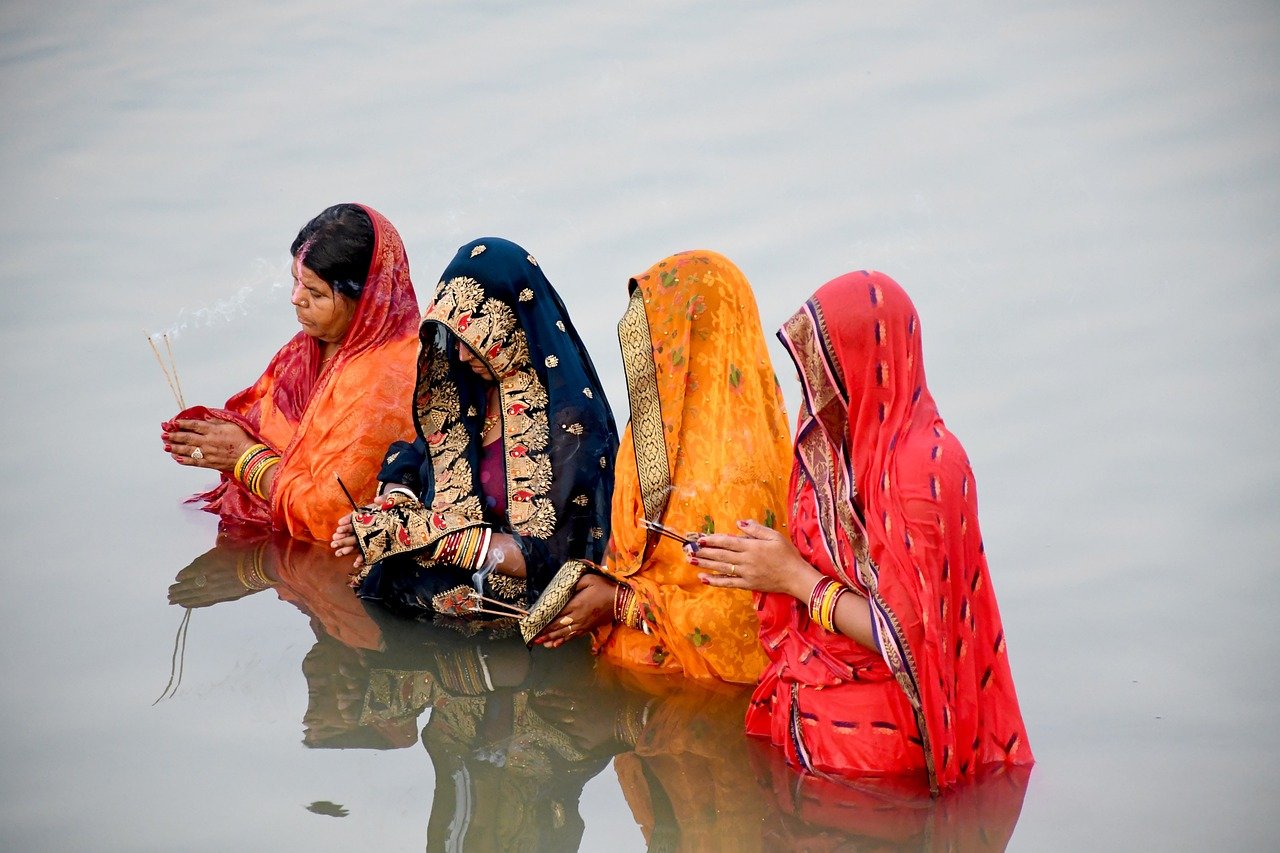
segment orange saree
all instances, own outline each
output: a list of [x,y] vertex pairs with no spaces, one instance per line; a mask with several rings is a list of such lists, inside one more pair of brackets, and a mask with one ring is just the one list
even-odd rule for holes
[[256,384],[230,398],[224,409],[209,411],[209,416],[232,421],[282,455],[268,501],[257,498],[226,473],[216,488],[192,499],[206,501],[205,510],[219,514],[225,523],[269,526],[299,538],[326,540],[350,506],[333,476],[339,474],[358,501],[373,496],[381,460],[389,443],[414,435],[409,406],[416,372],[418,310],[402,240],[390,222],[371,208],[362,207],[374,223],[376,243],[366,283],[342,346],[324,369],[316,339],[301,331],[276,354]]
[[737,520],[751,517],[769,526],[786,527],[784,472],[790,467],[790,438],[781,396],[770,363],[754,297],[746,278],[728,259],[710,251],[692,251],[666,258],[632,281],[631,302],[618,327],[630,400],[631,420],[620,443],[612,508],[612,529],[605,570],[610,577],[633,587],[648,631],[615,624],[596,635],[602,655],[619,665],[746,684],[754,682],[766,661],[757,638],[758,624],[750,592],[706,587],[676,541],[651,534],[642,523],[648,518],[683,532],[733,531]]

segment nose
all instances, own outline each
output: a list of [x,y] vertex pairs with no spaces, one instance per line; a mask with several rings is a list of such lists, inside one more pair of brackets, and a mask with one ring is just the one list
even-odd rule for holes
[[291,303],[296,307],[301,307],[303,299],[303,294],[305,290],[301,282],[296,282],[291,294],[290,299]]

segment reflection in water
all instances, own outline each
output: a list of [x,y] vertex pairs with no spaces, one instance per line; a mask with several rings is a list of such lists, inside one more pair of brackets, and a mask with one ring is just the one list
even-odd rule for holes
[[[1005,847],[1017,822],[1029,773],[1025,768],[994,773],[939,800],[891,781],[840,782],[793,772],[775,750],[744,737],[742,721],[749,692],[730,687],[714,690],[676,678],[646,677],[596,661],[582,642],[553,650],[526,648],[514,632],[467,635],[451,628],[403,621],[356,598],[347,585],[347,565],[322,546],[283,538],[250,539],[226,537],[179,572],[169,593],[171,603],[190,609],[228,602],[268,589],[309,616],[317,640],[301,664],[309,692],[302,743],[316,749],[403,749],[421,740],[433,764],[435,783],[426,830],[429,850],[578,849],[586,827],[579,806],[584,786],[613,760],[620,788],[650,850],[827,850],[936,849],[999,850]],[[319,800],[306,807],[313,813],[344,817],[343,805]]]

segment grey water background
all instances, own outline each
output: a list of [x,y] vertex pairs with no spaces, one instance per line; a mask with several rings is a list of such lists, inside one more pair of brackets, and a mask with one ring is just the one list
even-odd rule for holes
[[[298,666],[313,639],[304,617],[268,592],[193,614],[181,692],[157,706],[180,613],[164,597],[175,572],[212,543],[215,520],[178,502],[211,479],[175,466],[159,451],[158,425],[175,407],[142,333],[170,329],[187,401],[216,404],[251,381],[295,327],[285,289],[287,248],[298,226],[331,202],[361,200],[383,211],[403,233],[422,304],[457,245],[477,235],[504,235],[530,248],[566,299],[621,418],[627,406],[614,330],[630,276],[673,251],[708,246],[736,260],[753,284],[770,334],[817,285],[852,268],[882,269],[907,287],[921,311],[930,387],[978,473],[984,532],[1037,764],[1011,850],[1268,848],[1275,842],[1280,776],[1277,747],[1280,463],[1276,442],[1280,324],[1280,9],[1268,2],[830,3],[74,3],[56,0],[0,8],[0,161],[7,198],[0,210],[4,409],[0,504],[10,547],[0,611],[4,651],[0,700],[0,840],[7,849],[419,848],[434,785],[424,751],[309,751],[299,744],[307,691]],[[609,768],[586,786],[584,849],[643,850],[641,835]],[[793,414],[796,383],[781,348],[771,350]],[[303,810],[313,799],[341,802],[351,813],[340,820]]]

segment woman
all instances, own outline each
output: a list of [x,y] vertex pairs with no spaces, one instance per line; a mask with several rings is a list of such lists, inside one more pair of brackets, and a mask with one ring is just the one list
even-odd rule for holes
[[918,316],[909,298],[895,282],[880,273],[856,272],[827,283],[781,328],[780,335],[799,371],[804,392],[791,479],[790,539],[753,521],[739,521],[740,535],[702,536],[690,561],[704,570],[703,580],[714,587],[762,591],[761,637],[770,662],[757,687],[747,719],[748,734],[772,740],[794,767],[837,774],[905,774],[926,782],[935,794],[991,764],[1031,765],[1032,759],[1009,668],[1003,631],[978,528],[974,479],[961,443],[947,431],[925,384]]
[[302,328],[274,357],[256,384],[229,399],[224,410],[192,409],[162,425],[165,450],[181,465],[219,470],[222,483],[197,497],[226,524],[266,525],[300,538],[324,540],[350,505],[334,477],[338,474],[355,494],[373,494],[378,466],[387,445],[413,429],[402,402],[412,393],[418,310],[403,244],[392,224],[370,207],[343,203],[326,209],[300,230],[291,248],[294,283],[291,300]]
[[740,517],[758,517],[770,524],[785,525],[784,471],[789,457],[790,440],[781,397],[771,366],[753,294],[743,274],[726,258],[710,251],[691,251],[668,257],[631,282],[631,302],[619,325],[632,416],[621,445],[613,504],[612,538],[603,577],[589,578],[543,639],[550,645],[601,625],[596,639],[603,657],[627,667],[744,684],[754,683],[766,661],[757,641],[757,618],[748,592],[704,587],[682,551],[683,542],[651,532],[645,521],[656,521],[675,531],[711,533],[728,529]]
[[[446,270],[434,300],[423,319],[413,417],[418,439],[411,445],[400,441],[389,449],[380,477],[389,486],[380,504],[342,519],[332,543],[339,556],[361,551],[356,561],[359,594],[411,615],[428,618],[459,613],[446,602],[476,583],[490,597],[522,609],[554,583],[575,581],[587,564],[600,562],[606,542],[617,432],[596,372],[561,300],[529,252],[506,240],[488,237],[464,245]],[[494,617],[515,611],[491,601],[486,606]]]

